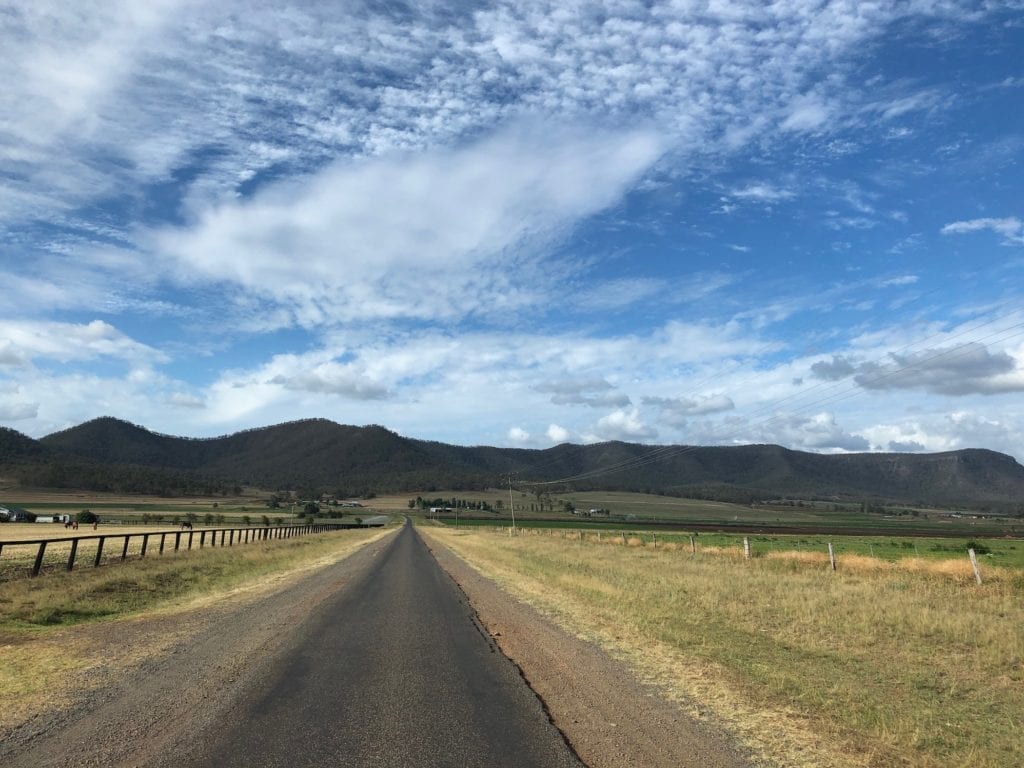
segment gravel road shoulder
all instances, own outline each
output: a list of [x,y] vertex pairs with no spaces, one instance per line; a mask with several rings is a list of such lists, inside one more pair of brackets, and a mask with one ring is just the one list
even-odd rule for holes
[[662,696],[656,687],[641,683],[632,671],[596,646],[576,638],[526,604],[517,600],[479,573],[432,536],[425,538],[436,559],[466,594],[482,625],[496,640],[503,653],[518,666],[527,682],[543,701],[553,721],[589,768],[621,768],[641,766],[648,768],[735,768],[758,764],[733,737],[708,722],[695,720]]
[[173,765],[199,745],[208,729],[216,729],[220,718],[229,717],[232,704],[246,690],[249,680],[287,654],[294,627],[304,621],[317,606],[357,577],[394,535],[390,534],[367,544],[341,561],[286,577],[269,589],[235,595],[186,612],[79,627],[76,645],[85,639],[100,661],[87,671],[88,680],[69,679],[65,706],[40,713],[12,728],[0,724],[0,765],[11,768],[150,766]]

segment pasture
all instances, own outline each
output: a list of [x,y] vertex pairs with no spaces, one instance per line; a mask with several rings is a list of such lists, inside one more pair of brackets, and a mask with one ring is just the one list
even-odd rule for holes
[[696,717],[712,716],[734,728],[758,752],[789,766],[1018,766],[1024,724],[1024,572],[1019,567],[984,565],[985,583],[976,586],[966,557],[904,557],[894,562],[841,551],[838,572],[829,571],[827,556],[779,548],[747,560],[734,542],[707,543],[693,555],[687,541],[645,541],[639,536],[602,536],[578,531],[508,534],[507,530],[434,527],[424,529],[521,599],[534,604],[575,633],[594,640],[633,665],[641,677],[656,682]]
[[[639,527],[646,524],[685,527],[757,529],[849,533],[871,530],[899,535],[901,531],[913,531],[915,535],[952,536],[1024,536],[1024,519],[988,515],[957,510],[919,508],[891,505],[864,512],[856,502],[779,500],[770,504],[749,505],[630,492],[563,492],[539,495],[522,490],[513,490],[517,524],[526,525],[575,525],[594,528]],[[489,523],[510,520],[508,489],[493,488],[485,491],[424,491],[380,496],[367,503],[377,508],[419,514],[407,505],[418,496],[425,499],[458,499],[473,503],[487,502],[495,511],[459,510],[460,524]],[[567,503],[577,510],[607,509],[610,515],[601,517],[573,516],[565,511]],[[455,510],[445,516],[454,520]]]
[[[578,541],[581,534],[587,542],[612,542],[626,539],[648,547],[654,544],[670,549],[691,550],[691,541],[697,551],[723,550],[741,554],[744,538],[748,540],[754,558],[790,553],[802,555],[809,562],[816,560],[826,563],[829,543],[840,558],[847,555],[863,556],[890,563],[912,558],[927,560],[967,560],[967,549],[974,548],[982,567],[995,566],[1024,569],[1024,539],[1003,537],[995,538],[938,537],[889,535],[869,536],[845,535],[840,530],[823,534],[752,534],[717,532],[679,532],[629,526],[596,526],[585,523],[574,525],[559,521],[527,521],[517,529],[527,535],[535,533]],[[463,521],[456,526],[453,521],[447,521],[448,526],[508,530],[508,523],[479,520]]]

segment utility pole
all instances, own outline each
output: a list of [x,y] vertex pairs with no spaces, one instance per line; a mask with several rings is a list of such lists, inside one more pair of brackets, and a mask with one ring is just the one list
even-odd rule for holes
[[516,525],[515,526],[514,503],[512,487],[512,477],[510,473],[508,478],[510,501],[510,507],[512,518],[512,527],[513,533],[515,533]]

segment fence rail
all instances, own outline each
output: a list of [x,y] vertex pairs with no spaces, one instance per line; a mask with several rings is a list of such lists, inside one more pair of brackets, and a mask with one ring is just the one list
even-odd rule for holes
[[113,539],[121,546],[118,562],[128,560],[130,545],[134,541],[139,544],[137,557],[144,558],[151,552],[151,541],[159,556],[165,552],[231,546],[362,527],[362,524],[336,524],[314,524],[279,526],[252,526],[241,528],[217,528],[181,529],[147,532],[109,533],[67,537],[54,537],[26,540],[0,541],[0,565],[5,551],[9,553],[15,547],[37,547],[28,575],[34,577],[42,573],[48,546],[52,553],[58,546],[63,549],[68,545],[64,570],[70,571],[75,568],[81,542],[97,542],[92,564],[94,568],[102,565],[106,542]]

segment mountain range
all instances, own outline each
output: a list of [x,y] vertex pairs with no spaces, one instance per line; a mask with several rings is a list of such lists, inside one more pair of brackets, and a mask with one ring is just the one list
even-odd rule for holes
[[62,487],[169,495],[224,493],[241,486],[351,496],[388,492],[480,489],[504,485],[511,473],[514,483],[550,482],[550,490],[626,490],[744,502],[786,497],[799,498],[866,499],[882,502],[1024,511],[1024,468],[1010,456],[981,448],[928,454],[874,453],[827,455],[795,451],[775,445],[716,447],[642,445],[615,441],[588,445],[562,444],[545,450],[458,446],[403,437],[381,426],[347,426],[323,419],[303,420],[244,431],[222,437],[197,439],[159,434],[118,419],[102,417],[36,440],[13,430],[0,428],[0,468],[26,486]]

